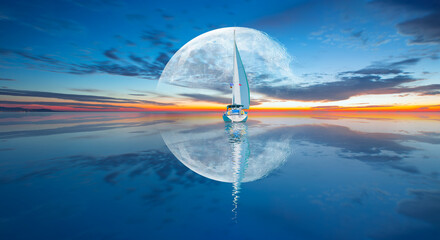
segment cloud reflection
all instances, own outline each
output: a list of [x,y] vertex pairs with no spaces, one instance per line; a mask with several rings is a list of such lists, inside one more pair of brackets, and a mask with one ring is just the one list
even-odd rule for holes
[[259,137],[270,137],[270,135],[282,136],[297,141],[303,141],[325,146],[340,148],[339,156],[344,158],[353,159],[372,164],[379,164],[410,173],[417,173],[420,171],[414,166],[410,166],[404,165],[401,161],[407,157],[411,152],[417,149],[402,143],[406,141],[415,141],[427,143],[440,144],[440,138],[430,135],[423,134],[415,135],[388,133],[376,133],[356,131],[344,126],[323,124],[311,125],[301,125],[282,127],[272,130],[264,136]]
[[133,189],[129,192],[147,190],[146,194],[142,192],[141,197],[147,205],[156,205],[163,204],[165,200],[171,198],[175,187],[177,186],[188,187],[199,184],[215,184],[215,182],[210,181],[194,173],[187,168],[180,164],[170,152],[155,150],[148,150],[139,152],[120,154],[100,157],[91,155],[78,155],[52,159],[55,162],[49,165],[39,164],[43,166],[35,167],[29,172],[19,175],[8,176],[7,174],[0,177],[0,185],[30,181],[36,178],[45,178],[76,169],[83,169],[87,172],[91,172],[92,175],[104,173],[103,181],[111,185],[118,185],[128,179],[139,177],[153,180],[156,176],[160,183],[156,187],[149,189]]
[[[229,224],[231,216],[239,211],[240,224],[246,224],[250,221],[260,221],[267,229],[291,234],[306,229],[320,229],[319,233],[304,232],[304,239],[323,239],[327,236],[342,238],[346,236],[332,231],[348,225],[337,220],[350,220],[346,234],[352,238],[395,239],[435,239],[439,234],[439,194],[436,190],[438,175],[434,148],[440,143],[440,135],[437,131],[438,120],[433,118],[371,119],[364,116],[357,118],[333,118],[326,115],[310,117],[300,116],[254,116],[245,124],[224,124],[218,116],[195,114],[189,116],[181,114],[101,113],[49,113],[21,114],[13,113],[0,115],[0,131],[3,135],[0,151],[0,188],[4,194],[5,206],[14,205],[14,194],[35,194],[35,198],[22,198],[29,206],[18,205],[7,214],[0,216],[7,224],[20,226],[33,218],[58,220],[60,216],[47,214],[46,209],[55,212],[69,211],[61,217],[77,220],[70,212],[81,213],[87,218],[100,211],[77,211],[71,206],[76,204],[81,209],[91,209],[88,201],[81,203],[74,195],[94,200],[100,205],[102,200],[106,203],[103,216],[111,209],[122,209],[115,216],[123,223],[130,224],[129,228],[141,223],[143,230],[159,231],[155,227],[166,229],[179,226],[190,213],[197,220],[213,219],[215,226]],[[157,132],[162,129],[165,140],[172,151],[167,150]],[[43,210],[33,211],[33,205],[44,204]],[[221,184],[210,179],[222,179],[233,184]],[[206,229],[209,221],[195,227]],[[53,195],[48,195],[40,189],[52,190]],[[249,185],[243,183],[262,179]],[[410,189],[407,196],[403,189]],[[40,146],[48,147],[42,152]]]
[[414,198],[409,200],[405,200],[399,203],[397,210],[401,214],[430,223],[440,228],[440,190],[411,189],[409,192]]

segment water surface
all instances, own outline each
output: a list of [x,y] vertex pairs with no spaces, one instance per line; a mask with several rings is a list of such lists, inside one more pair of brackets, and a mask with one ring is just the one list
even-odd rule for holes
[[440,239],[440,114],[305,114],[301,113],[269,114],[252,113],[246,124],[224,124],[220,114],[77,113],[0,113],[0,239],[179,239],[183,237],[193,239]]

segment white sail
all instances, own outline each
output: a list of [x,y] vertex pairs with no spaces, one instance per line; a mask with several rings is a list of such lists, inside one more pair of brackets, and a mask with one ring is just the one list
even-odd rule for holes
[[234,32],[234,57],[233,80],[233,95],[232,104],[243,105],[243,109],[249,109],[250,102],[250,98],[249,87],[247,78],[243,64],[237,47],[235,39],[235,30]]

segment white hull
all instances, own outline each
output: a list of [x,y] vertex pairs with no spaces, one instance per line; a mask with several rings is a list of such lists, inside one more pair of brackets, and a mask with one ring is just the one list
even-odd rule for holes
[[228,114],[226,112],[223,116],[224,121],[227,122],[246,122],[248,116],[247,115],[247,114],[226,115]]

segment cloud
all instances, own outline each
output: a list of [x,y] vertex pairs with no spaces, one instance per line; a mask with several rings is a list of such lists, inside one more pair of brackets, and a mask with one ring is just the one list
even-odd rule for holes
[[229,98],[222,97],[216,96],[207,95],[203,94],[179,94],[182,96],[191,98],[197,100],[211,102],[224,104],[228,104],[231,103],[231,99]]
[[361,31],[355,31],[351,32],[351,37],[356,38],[354,39],[359,39],[362,43],[364,46],[368,41],[368,37],[366,36],[365,35],[363,30],[359,30]]
[[422,44],[433,43],[440,44],[440,11],[423,17],[410,20],[400,23],[396,26],[401,34],[411,36],[415,37],[409,42],[415,44]]
[[100,96],[86,95],[68,94],[48,92],[34,91],[23,90],[9,89],[0,89],[0,95],[16,96],[31,97],[53,98],[57,99],[70,100],[80,101],[93,102],[97,102],[120,103],[134,103],[135,101],[127,99],[116,98],[110,97]]
[[424,96],[429,95],[440,95],[440,91],[429,91],[425,92],[421,95],[426,95]]
[[[123,52],[118,51],[114,48],[104,49],[102,57],[92,61],[91,54],[87,60],[79,60],[76,58],[65,58],[64,55],[57,56],[38,53],[42,50],[18,49],[1,49],[0,54],[6,55],[18,56],[31,61],[7,61],[9,64],[20,65],[30,69],[37,69],[55,72],[78,74],[87,74],[102,73],[156,80],[160,77],[160,74],[164,67],[163,63],[170,59],[170,56],[177,50],[172,47],[174,43],[179,41],[178,39],[169,35],[168,31],[149,29],[142,33],[142,39],[150,42],[160,52],[157,56],[153,56],[156,52],[148,54],[153,58],[145,60],[150,64],[140,66],[136,64],[130,64],[124,59]],[[17,15],[8,15],[2,11],[0,14],[0,19],[12,23],[16,23],[39,31],[44,32],[57,36],[61,33],[66,32],[70,32],[74,33],[85,32],[85,28],[80,24],[73,20],[62,18],[55,18],[50,15],[44,16],[45,12],[37,11],[28,11],[25,9],[35,7],[33,3],[26,1],[19,6],[14,4],[10,8],[17,8],[16,11],[4,11],[14,13]],[[117,0],[93,0],[89,1],[79,0],[67,0],[71,3],[64,7],[71,7],[78,8],[75,6],[71,6],[72,3],[78,6],[84,7],[95,10],[105,10],[105,7],[112,7],[122,6],[125,2]],[[147,17],[145,14],[135,12],[124,16],[130,20],[144,21]],[[128,46],[135,46],[136,42],[120,37],[119,41]],[[172,16],[164,14],[165,18],[170,19]],[[106,9],[112,11],[115,9]]]
[[[151,28],[147,30],[144,30],[141,36],[141,40],[147,41],[153,46],[162,48],[162,51],[168,55],[173,54],[178,50],[174,48],[174,43],[179,42],[179,39],[175,37],[170,35],[165,31],[152,28]],[[167,24],[166,28],[170,29],[174,27],[171,25],[172,24]]]
[[139,65],[144,69],[146,70],[142,75],[147,78],[150,79],[158,79],[161,75],[163,69],[164,69],[170,58],[169,54],[164,52],[161,52],[156,58],[153,62],[151,62],[144,58],[131,54],[129,57],[129,59]]
[[125,40],[125,44],[128,46],[136,46],[136,43],[132,41],[128,40]]
[[137,101],[142,103],[155,105],[160,106],[173,106],[176,104],[172,103],[165,103],[159,102],[148,100],[137,100]]
[[371,2],[374,4],[381,4],[382,6],[397,7],[403,7],[412,10],[417,10],[428,11],[438,9],[440,8],[440,4],[438,1],[426,0],[403,0],[405,1],[399,0],[376,0]]
[[84,74],[101,73],[105,73],[113,75],[130,76],[128,77],[141,76],[147,71],[137,66],[133,65],[123,65],[106,61],[97,62],[92,64],[75,64],[69,69],[69,73],[76,74]]
[[377,40],[374,44],[375,47],[380,46],[388,43],[391,42],[391,39],[379,39],[381,40]]
[[307,78],[323,79],[325,77],[329,75],[330,74],[324,73],[305,73],[301,75],[302,77]]
[[403,71],[404,68],[419,63],[422,58],[409,58],[403,60],[389,63],[383,62],[376,63],[365,68],[353,71],[347,71],[337,74],[338,81],[320,83],[306,86],[273,86],[266,84],[256,85],[250,90],[280,99],[303,101],[334,101],[345,100],[355,96],[374,94],[388,94],[415,93],[421,95],[435,95],[439,94],[440,88],[440,84],[435,84],[413,87],[404,87],[400,85],[421,80],[408,75],[408,73]]
[[145,103],[157,105],[161,106],[174,105],[171,103],[164,103],[147,100],[139,100],[122,98],[118,98],[101,96],[89,95],[69,94],[49,92],[35,91],[24,90],[10,89],[0,89],[0,95],[12,96],[31,97],[52,98],[57,99],[68,100],[72,100],[82,102],[89,102],[112,103]]
[[173,45],[170,41],[166,41],[167,37],[168,38],[167,34],[163,31],[158,30],[154,29],[150,29],[152,30],[145,30],[142,35],[141,37],[143,40],[151,42],[154,46],[161,46],[170,48],[174,46]]
[[440,84],[430,84],[432,85],[427,85],[416,87],[401,87],[397,88],[385,89],[384,90],[382,93],[386,94],[393,93],[408,93],[415,92],[420,94],[418,95],[435,95],[439,94],[440,86]]
[[[396,26],[398,30],[401,34],[413,37],[409,42],[411,44],[440,44],[440,3],[437,1],[431,1],[427,0],[421,1],[415,1],[409,0],[405,1],[389,0],[378,0],[371,2],[373,4],[388,8],[397,9],[404,9],[415,14],[416,17],[399,23]],[[420,17],[420,12],[425,13]]]
[[124,64],[114,63],[109,61],[105,61],[97,62],[90,64],[85,63],[83,64],[73,64],[68,71],[69,73],[76,74],[108,73],[107,74],[126,76],[133,77],[141,77],[145,79],[154,80],[158,80],[161,74],[163,69],[168,61],[170,57],[165,53],[160,53],[158,57],[153,61],[149,62],[138,57],[131,55],[130,59],[136,62],[139,65],[129,64]]
[[364,76],[342,76],[340,81],[316,84],[310,86],[298,87],[278,86],[280,87],[266,86],[260,86],[255,88],[255,91],[266,95],[280,99],[296,100],[301,101],[335,101],[348,99],[354,96],[369,94],[385,94],[383,90],[393,90],[395,93],[400,91],[398,87],[400,84],[412,82],[419,80],[411,77],[410,76],[400,75],[390,78],[382,78],[377,75],[366,75]]
[[402,74],[403,72],[402,68],[408,66],[417,64],[421,59],[419,58],[408,58],[410,59],[405,59],[400,61],[389,63],[377,63],[356,71],[348,71],[339,73],[339,75],[350,74],[376,75]]
[[1,101],[0,99],[0,104],[17,105],[25,106],[36,105],[47,106],[45,107],[52,106],[68,107],[73,108],[89,109],[104,110],[108,110],[112,109],[115,110],[134,109],[141,110],[145,110],[144,108],[129,106],[124,106],[108,104],[92,104],[73,102],[58,102],[36,101]]
[[[157,57],[151,60],[132,55],[128,58],[134,63],[128,63],[115,54],[117,50],[114,48],[104,51],[104,55],[111,60],[109,61],[99,61],[80,63],[72,63],[59,60],[53,56],[35,54],[29,51],[25,51],[0,48],[0,54],[5,56],[14,55],[19,56],[32,61],[33,63],[26,63],[27,67],[34,68],[56,72],[75,74],[86,74],[103,73],[131,77],[138,77],[150,80],[158,80],[171,55],[174,50],[170,49],[166,51],[158,53]],[[120,62],[112,62],[116,60],[120,60]]]
[[166,14],[162,14],[162,18],[165,20],[170,21],[174,19],[174,16]]
[[15,79],[7,78],[0,78],[0,81],[17,81]]
[[[215,103],[224,104],[231,104],[231,98],[226,97],[216,96],[201,94],[180,94],[180,96],[186,97],[199,101],[203,101]],[[258,99],[260,100],[251,100],[251,105],[254,106],[259,105],[265,102],[267,102],[266,100],[262,100]]]
[[[126,63],[122,64],[109,61],[102,61],[93,63],[71,64],[66,71],[73,74],[81,74],[104,73],[115,75],[127,76],[132,77],[139,77],[150,80],[158,80],[162,72],[170,58],[169,54],[166,52],[160,52],[156,58],[152,60],[150,60],[131,54],[128,58],[135,64]],[[114,60],[120,60],[120,58],[114,54],[114,50],[112,49],[106,51],[106,56]]]
[[12,55],[14,54],[33,61],[45,63],[50,64],[56,64],[54,65],[61,63],[58,60],[50,56],[45,55],[41,55],[35,54],[29,52],[17,50],[8,49],[0,48],[0,54],[3,55]]
[[424,131],[420,131],[421,134],[427,136],[440,137],[440,132],[436,132]]
[[403,71],[398,69],[379,68],[377,68],[373,67],[370,67],[362,69],[356,71],[352,71],[344,72],[345,73],[362,74],[367,75],[382,75],[395,74],[399,74],[403,73]]
[[[132,47],[137,45],[136,44],[136,43],[130,40],[126,39],[120,35],[118,34],[114,36],[116,37],[115,38],[119,40],[119,42],[124,44],[124,45]],[[115,52],[117,52],[116,50],[115,48]]]
[[417,174],[421,172],[415,167],[413,166],[400,165],[394,164],[390,166],[392,167],[392,168],[403,171],[408,173]]
[[135,96],[148,96],[145,94],[130,94],[128,95]]
[[91,93],[102,92],[102,90],[97,89],[93,89],[77,88],[70,88],[69,90],[81,92],[86,92]]
[[[365,49],[369,47],[376,47],[390,41],[389,39],[382,39],[385,37],[382,35],[374,35],[368,36],[367,31],[363,29],[357,29],[349,27],[350,28],[338,29],[331,25],[330,26],[324,25],[319,30],[309,33],[308,38],[312,40],[316,40],[326,44],[339,46],[338,47],[347,49],[352,48],[360,48]],[[368,45],[369,41],[372,43]],[[361,43],[361,45],[358,44]]]
[[115,60],[120,60],[120,59],[116,54],[117,50],[114,48],[110,49],[109,49],[105,51],[104,50],[104,55],[109,58]]
[[145,65],[149,64],[144,58],[137,56],[133,54],[132,53],[129,57],[131,60],[139,64]]
[[411,65],[415,65],[417,63],[422,59],[419,58],[411,58],[407,59],[391,63],[391,64],[388,65],[391,67],[399,67]]

